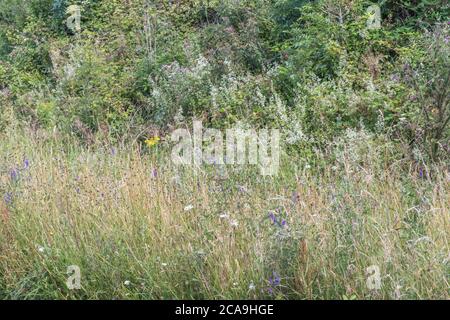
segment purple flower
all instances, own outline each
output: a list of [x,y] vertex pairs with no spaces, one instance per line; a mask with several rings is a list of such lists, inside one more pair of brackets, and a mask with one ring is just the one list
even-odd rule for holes
[[152,176],[153,178],[157,178],[158,174],[158,172],[156,168],[153,168],[152,171]]
[[10,172],[10,176],[11,180],[16,181],[18,178],[18,171],[16,169],[12,169]]
[[109,150],[111,151],[111,155],[114,156],[118,153],[117,152],[116,148],[113,147]]
[[29,160],[25,158],[24,163],[24,169],[23,167],[24,170],[29,168]]
[[419,175],[422,179],[424,175],[423,168],[420,168],[419,171]]
[[274,285],[276,286],[280,285],[281,281],[281,278],[278,276],[276,276],[274,280]]
[[269,217],[272,222],[272,223],[276,223],[276,218],[273,212],[271,211],[269,211]]
[[12,194],[8,192],[8,194],[7,192],[4,196],[4,200],[7,205],[11,205],[13,200],[13,198]]
[[[275,224],[282,228],[284,228],[287,224],[286,220],[284,219],[281,220],[281,224],[277,219],[273,211],[269,211],[269,212],[268,216],[272,223],[273,224]],[[277,210],[278,212],[280,211],[278,210]]]
[[273,272],[273,277],[271,277],[269,278],[269,282],[271,286],[276,286],[280,285],[281,281],[281,279],[277,273],[275,272]]
[[274,288],[270,287],[266,290],[268,290],[269,295],[273,295],[273,289]]

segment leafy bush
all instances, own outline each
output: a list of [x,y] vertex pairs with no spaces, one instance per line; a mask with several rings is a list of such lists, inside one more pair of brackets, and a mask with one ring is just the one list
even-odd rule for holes
[[412,104],[416,106],[415,110],[408,119],[409,123],[406,131],[409,137],[409,145],[425,150],[431,158],[436,159],[439,154],[448,156],[450,149],[448,143],[450,136],[450,130],[449,126],[450,118],[449,86],[450,76],[450,71],[448,67],[450,63],[449,56],[450,51],[449,38],[449,29],[447,25],[436,26],[434,31],[426,33],[423,40],[423,47],[428,48],[419,63],[413,65],[406,63],[403,69],[403,80],[411,89],[414,93],[410,98]]
[[[395,139],[402,138],[415,147],[422,146],[434,158],[443,156],[447,137],[445,86],[447,59],[443,47],[431,46],[431,55],[425,50],[432,42],[423,40],[424,29],[446,19],[446,6],[438,6],[438,1],[385,1],[379,3],[382,14],[382,29],[366,30],[367,10],[372,1],[328,0],[200,1],[153,2],[145,0],[125,2],[119,0],[105,1],[74,1],[82,8],[82,31],[76,35],[65,27],[67,0],[28,1],[6,0],[0,4],[0,58],[0,87],[9,90],[15,113],[22,119],[44,127],[58,126],[62,131],[75,132],[82,138],[103,131],[112,136],[123,137],[125,131],[134,130],[133,136],[144,134],[149,127],[170,128],[183,118],[199,117],[221,128],[241,121],[256,126],[281,126],[293,150],[321,148],[348,129],[362,126],[372,132],[391,132]],[[446,40],[446,27],[440,31],[441,42]],[[422,99],[412,99],[415,91]],[[411,68],[403,71],[406,62]]]

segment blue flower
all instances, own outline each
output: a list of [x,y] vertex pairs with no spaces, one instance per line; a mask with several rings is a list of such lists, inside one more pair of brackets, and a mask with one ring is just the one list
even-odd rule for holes
[[271,286],[276,286],[280,285],[281,281],[281,279],[279,275],[275,272],[273,272],[273,277],[271,277],[269,278],[269,282]]
[[10,194],[9,192],[4,195],[4,200],[7,205],[11,205],[13,201],[13,197],[11,193]]
[[269,211],[269,217],[273,224],[276,223],[276,219],[275,214],[271,211]]
[[10,177],[12,181],[14,181],[18,180],[18,175],[19,175],[17,170],[16,169],[12,169],[10,172]]

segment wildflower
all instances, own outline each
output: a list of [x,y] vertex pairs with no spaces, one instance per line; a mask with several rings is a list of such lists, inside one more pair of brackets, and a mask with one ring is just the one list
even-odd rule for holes
[[276,219],[275,214],[271,211],[269,211],[269,217],[273,224],[276,223]]
[[185,207],[184,210],[186,212],[191,210],[195,207],[193,205],[189,205]]
[[10,176],[11,180],[16,181],[18,178],[18,173],[16,169],[12,169],[10,172]]
[[169,264],[166,263],[161,263],[162,266],[165,267]]
[[423,168],[420,168],[419,171],[419,175],[422,179],[424,175]]
[[248,193],[248,189],[244,186],[238,186],[238,188],[239,192],[244,193]]
[[228,219],[229,217],[230,216],[226,213],[224,213],[220,215],[219,218],[222,219]]
[[157,145],[160,140],[161,139],[157,136],[150,138],[146,140],[145,141],[146,145],[150,148],[156,145]]
[[206,255],[205,251],[200,249],[201,250],[199,250],[195,253],[199,256],[205,256]]
[[4,196],[4,200],[7,205],[8,205],[12,204],[13,198],[12,194],[8,192],[8,194],[7,192]]
[[158,174],[157,170],[158,169],[154,168],[152,170],[152,176],[153,178],[157,178]]
[[402,286],[398,285],[396,285],[396,287],[394,291],[394,299],[398,300],[401,299],[402,294],[401,293]]
[[116,148],[112,147],[110,150],[112,156],[114,156],[118,153],[117,152]]
[[252,281],[249,286],[249,290],[252,291],[253,291],[257,288],[256,287]]
[[29,168],[29,160],[25,158],[24,163],[24,169],[23,167],[24,170],[28,168]]
[[181,180],[180,176],[176,175],[177,176],[173,176],[171,179],[171,182],[174,184],[179,185],[181,184]]
[[286,220],[283,219],[281,223],[281,226],[284,227],[286,226]]
[[280,285],[281,281],[281,279],[279,275],[275,272],[273,272],[273,277],[271,277],[269,278],[269,282],[271,286],[276,286]]
[[230,226],[234,227],[238,227],[239,224],[237,220],[231,220],[230,222]]
[[131,283],[131,281],[127,280],[125,280],[124,283],[125,286],[129,286]]
[[44,253],[45,252],[45,248],[42,246],[38,245],[37,248],[38,252],[40,253]]

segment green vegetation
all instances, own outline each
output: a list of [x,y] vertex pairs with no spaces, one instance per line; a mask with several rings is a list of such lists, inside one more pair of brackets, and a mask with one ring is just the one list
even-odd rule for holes
[[[0,255],[0,299],[58,298],[67,299],[157,298],[408,299],[449,299],[450,173],[449,35],[450,8],[447,0],[387,0],[379,1],[353,0],[159,0],[0,0]],[[254,128],[279,128],[282,134],[281,167],[277,176],[263,177],[254,168],[233,166],[175,167],[170,160],[170,134],[175,128],[190,127],[194,118],[210,127],[226,129],[237,124]],[[79,265],[82,275],[81,290],[68,290],[66,270],[69,265]],[[382,287],[378,290],[368,290],[366,269],[374,264],[380,267]],[[72,30],[66,23],[70,4],[81,8],[81,31]],[[367,8],[376,3],[381,9],[381,28],[367,28]],[[145,140],[157,136],[154,145],[145,145]]]

